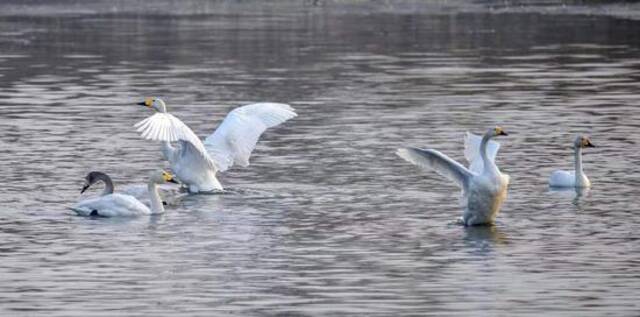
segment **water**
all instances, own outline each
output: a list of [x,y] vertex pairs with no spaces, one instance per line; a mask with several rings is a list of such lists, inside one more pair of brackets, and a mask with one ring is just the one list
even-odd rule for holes
[[[637,104],[640,99],[640,22],[609,17],[527,12],[493,13],[482,11],[453,14],[447,9],[431,12],[340,12],[321,7],[280,10],[271,7],[261,10],[206,10],[199,14],[95,13],[79,10],[73,14],[10,16],[0,17],[0,167],[3,184],[0,199],[0,313],[10,316],[131,316],[292,315],[296,316],[389,315],[500,315],[629,316],[640,312],[639,177],[635,167],[640,163]],[[204,138],[233,106],[259,101],[288,102],[297,109],[299,117],[265,133],[248,168],[234,168],[220,178],[231,192],[225,195],[191,196],[159,218],[91,219],[77,217],[66,208],[78,199],[83,177],[90,169],[108,172],[118,185],[143,183],[150,171],[164,166],[158,145],[139,138],[131,126],[151,113],[134,104],[146,96],[163,96],[172,112]],[[463,228],[452,223],[460,213],[457,188],[434,173],[421,171],[393,155],[397,146],[410,145],[436,148],[461,161],[463,131],[481,133],[499,123],[511,134],[503,139],[498,164],[512,179],[508,199],[494,227]],[[589,134],[597,148],[585,151],[585,166],[594,188],[587,193],[550,192],[545,183],[552,169],[572,167],[571,142],[577,133]]]

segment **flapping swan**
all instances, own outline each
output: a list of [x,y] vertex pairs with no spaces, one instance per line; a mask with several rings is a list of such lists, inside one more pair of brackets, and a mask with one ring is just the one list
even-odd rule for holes
[[590,187],[591,183],[583,171],[582,160],[582,149],[588,147],[594,147],[589,138],[585,136],[577,136],[574,142],[574,153],[575,157],[574,162],[574,171],[557,170],[552,173],[549,180],[549,186],[554,187],[576,187],[583,188]]
[[157,186],[166,182],[176,182],[171,174],[164,171],[157,171],[151,174],[148,184],[148,191],[150,194],[150,208],[132,196],[113,192],[114,188],[113,183],[108,175],[100,172],[92,172],[87,175],[85,179],[85,184],[82,189],[81,194],[85,191],[92,185],[101,181],[105,183],[105,189],[99,197],[83,200],[71,208],[74,211],[79,215],[86,216],[120,217],[159,214],[164,213],[164,207],[159,195]]
[[489,140],[495,136],[507,135],[500,126],[490,130],[481,137],[467,132],[465,140],[465,156],[470,164],[469,169],[438,151],[433,149],[403,148],[397,150],[396,154],[409,162],[424,168],[429,168],[455,182],[462,190],[462,202],[464,210],[461,221],[467,226],[493,223],[507,195],[507,189],[509,181],[509,176],[500,172],[495,163],[495,158],[499,148],[499,143]]
[[[143,138],[162,142],[162,153],[169,162],[172,170],[180,181],[189,187],[191,193],[204,192],[224,189],[215,176],[218,171],[225,171],[233,165],[248,166],[250,156],[261,134],[268,128],[276,126],[298,115],[289,105],[276,103],[256,103],[237,108],[230,112],[215,131],[202,142],[191,129],[180,120],[167,112],[165,103],[160,98],[149,98],[138,104],[154,109],[156,113],[134,125]],[[172,146],[171,142],[177,142],[177,147]]]

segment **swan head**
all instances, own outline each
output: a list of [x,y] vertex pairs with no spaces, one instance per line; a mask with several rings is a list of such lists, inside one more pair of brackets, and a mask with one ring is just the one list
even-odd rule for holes
[[104,181],[108,179],[110,179],[109,176],[104,173],[96,171],[92,171],[85,176],[85,181],[83,186],[81,190],[81,194],[83,193],[88,189],[94,184],[100,181]]
[[171,183],[180,184],[179,183],[172,174],[168,172],[163,170],[158,170],[160,171],[155,171],[151,174],[150,178],[151,182],[158,184],[168,183],[167,182]]
[[580,136],[577,136],[574,142],[574,146],[576,149],[579,148],[595,147],[588,136],[578,135]]
[[167,112],[166,107],[166,105],[162,99],[154,97],[150,97],[148,98],[147,98],[142,102],[137,103],[137,105],[146,106],[144,107],[152,108],[158,112],[165,113]]
[[508,135],[501,126],[497,126],[494,128],[489,130],[487,134],[491,137],[502,136],[506,136]]

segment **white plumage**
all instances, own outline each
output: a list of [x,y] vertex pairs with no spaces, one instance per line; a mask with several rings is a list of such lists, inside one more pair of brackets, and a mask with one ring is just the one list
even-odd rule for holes
[[81,193],[97,182],[105,182],[105,188],[102,194],[98,197],[83,200],[70,208],[80,216],[119,217],[129,217],[164,213],[164,209],[162,201],[158,192],[158,185],[167,182],[175,182],[172,175],[163,171],[157,171],[151,174],[147,187],[149,206],[145,205],[133,196],[120,193],[114,193],[114,187],[110,177],[103,173],[94,171],[88,174],[85,179],[85,184]]
[[215,162],[210,158],[204,145],[196,134],[185,124],[179,119],[169,113],[157,112],[151,116],[135,124],[135,126],[143,138],[150,140],[171,142],[182,141],[190,143],[195,153],[199,154],[204,161],[212,168],[216,167]]
[[85,200],[80,202],[71,208],[74,211],[79,215],[84,216],[117,217],[131,217],[135,216],[148,215],[152,213],[150,209],[145,205],[132,196],[118,193],[114,193]]
[[[170,163],[172,169],[180,181],[188,185],[191,192],[197,192],[217,190],[223,189],[216,177],[217,171],[225,171],[234,165],[248,166],[250,157],[262,133],[268,128],[276,126],[288,120],[297,116],[293,108],[286,104],[276,103],[256,103],[237,108],[230,112],[215,131],[202,142],[189,127],[177,118],[166,112],[166,106],[160,98],[152,98],[140,104],[153,108],[158,112],[135,125],[143,138],[162,142],[162,148],[164,156]],[[177,148],[170,143],[177,141]]]
[[574,142],[574,170],[570,171],[562,170],[556,170],[550,175],[549,182],[549,187],[566,187],[587,188],[591,186],[591,182],[583,171],[582,156],[582,149],[586,147],[594,147],[589,138],[585,136],[577,136]]
[[249,158],[261,135],[268,128],[274,127],[296,116],[293,108],[286,104],[276,103],[256,103],[237,108],[231,111],[225,118],[218,128],[211,135],[206,138],[204,143],[206,148],[214,161],[217,165],[219,171],[225,171],[235,164],[245,167],[249,165]]
[[490,130],[482,137],[467,133],[465,140],[465,156],[470,164],[469,169],[438,151],[433,149],[401,148],[396,152],[398,156],[414,164],[424,168],[429,168],[441,175],[455,182],[462,190],[462,202],[464,210],[461,222],[468,226],[493,223],[507,195],[509,176],[500,172],[494,161],[499,148],[499,144],[489,139],[499,135],[506,135],[500,127]]
[[[484,166],[484,162],[480,153],[480,149],[482,142],[483,137],[466,131],[464,140],[465,142],[464,154],[466,159],[470,165],[468,169],[477,174],[482,174]],[[487,159],[494,163],[498,152],[500,147],[499,143],[492,140],[489,140],[486,146],[486,153]]]

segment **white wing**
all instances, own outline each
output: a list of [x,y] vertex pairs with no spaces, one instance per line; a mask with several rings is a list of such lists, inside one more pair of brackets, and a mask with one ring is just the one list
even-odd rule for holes
[[195,151],[200,156],[204,159],[211,168],[215,168],[217,167],[209,155],[203,143],[193,131],[189,127],[176,117],[168,113],[162,113],[158,112],[153,115],[135,124],[138,132],[140,132],[142,137],[149,140],[158,141],[169,141],[167,142],[184,141],[190,143]]
[[424,168],[428,168],[432,169],[439,174],[453,181],[464,190],[466,190],[470,179],[474,174],[462,165],[436,150],[430,149],[425,150],[411,147],[412,148],[401,148],[397,150],[396,154],[402,158],[413,164]]
[[[480,152],[480,147],[482,140],[482,136],[476,135],[472,133],[468,132],[465,134],[464,143],[465,144],[464,153],[465,157],[469,163],[469,170],[477,174],[482,174],[484,166]],[[489,139],[487,146],[487,158],[493,162],[494,162],[500,147],[499,143]]]
[[268,128],[276,126],[288,120],[297,116],[293,108],[286,104],[272,103],[256,103],[237,108],[230,112],[213,134],[206,138],[204,142],[209,154],[218,167],[219,171],[224,171],[236,164],[243,166],[248,166],[251,153],[255,147],[260,135]]

